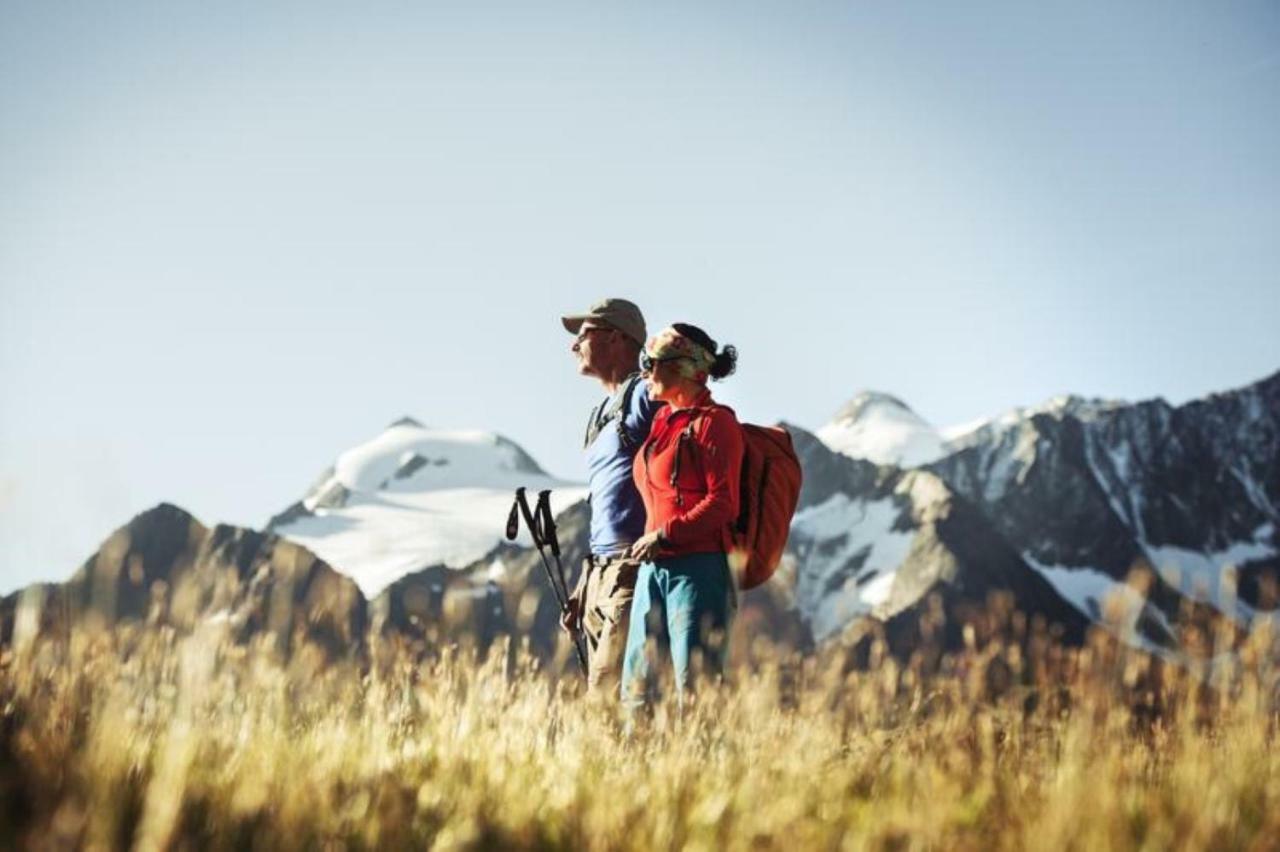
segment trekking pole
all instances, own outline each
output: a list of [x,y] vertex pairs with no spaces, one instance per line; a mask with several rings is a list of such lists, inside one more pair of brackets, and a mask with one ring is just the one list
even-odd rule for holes
[[[570,612],[569,600],[570,596],[566,578],[560,557],[560,549],[554,521],[550,507],[550,490],[540,492],[537,506],[531,511],[523,488],[517,491],[517,499],[526,523],[538,546],[540,555],[550,583],[556,592],[562,615]],[[584,676],[589,672],[586,645],[580,625],[569,632]],[[553,576],[550,564],[543,550],[544,544],[551,549],[556,565],[556,572]]]
[[[538,503],[535,509],[539,528],[539,536],[548,543],[554,557],[561,585],[565,592],[566,604],[570,598],[566,575],[561,559],[561,551],[554,518],[550,504],[551,490],[544,490],[539,493]],[[572,630],[571,634],[582,658],[587,659],[587,644],[582,619],[583,614],[579,613],[576,629]]]
[[[535,526],[537,539],[549,547],[555,560],[556,574],[562,594],[562,613],[569,610],[570,593],[561,559],[561,553],[553,514],[550,505],[550,490],[539,491],[538,501],[532,512],[532,522]],[[581,614],[579,614],[578,626],[570,631],[571,637],[585,675],[588,669],[588,658],[585,639],[581,626]],[[543,555],[544,563],[550,576],[550,568]],[[527,513],[527,501],[522,503]]]
[[567,602],[569,594],[566,577],[560,557],[561,553],[554,519],[550,506],[550,490],[544,490],[539,493],[538,501],[534,510],[535,521],[537,522],[539,536],[549,547],[555,560],[559,580]]
[[[549,491],[540,492],[537,512],[530,510],[524,487],[516,488],[514,503],[508,517],[506,533],[508,540],[514,540],[518,532],[518,518],[522,516],[537,549],[562,615],[569,614],[569,595],[560,558],[560,551],[554,523],[550,518]],[[570,631],[577,658],[584,676],[588,670],[585,645],[579,629]],[[544,551],[544,546],[550,546],[554,555],[559,575],[559,584]],[[541,523],[543,517],[550,519],[548,523]],[[550,534],[550,542],[544,538]]]

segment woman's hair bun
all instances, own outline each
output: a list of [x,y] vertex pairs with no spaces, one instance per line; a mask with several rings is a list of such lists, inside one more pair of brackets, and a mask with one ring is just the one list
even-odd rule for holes
[[672,327],[680,334],[701,346],[714,355],[715,361],[708,373],[711,378],[717,380],[722,379],[730,375],[735,371],[738,356],[736,346],[726,345],[718,351],[717,342],[699,327],[684,323],[675,323]]
[[732,345],[725,345],[721,351],[716,354],[715,362],[709,373],[712,379],[722,379],[732,374],[736,370],[737,356],[737,349]]

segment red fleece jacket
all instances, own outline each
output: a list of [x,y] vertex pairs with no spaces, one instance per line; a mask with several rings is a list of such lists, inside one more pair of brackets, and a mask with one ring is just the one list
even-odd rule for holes
[[743,433],[732,409],[714,403],[708,390],[688,409],[662,408],[657,412],[648,438],[636,454],[632,473],[647,512],[646,533],[659,529],[668,543],[660,553],[664,556],[726,551],[728,526],[738,515],[741,468],[744,450]]

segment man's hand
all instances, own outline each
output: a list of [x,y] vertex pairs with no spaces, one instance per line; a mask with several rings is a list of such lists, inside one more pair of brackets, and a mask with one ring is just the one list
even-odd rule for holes
[[581,627],[581,620],[580,601],[575,597],[567,601],[567,607],[561,614],[560,623],[562,628],[571,635],[575,634]]
[[643,561],[650,561],[655,558],[661,549],[663,542],[660,529],[641,536],[629,549],[628,554],[631,558]]

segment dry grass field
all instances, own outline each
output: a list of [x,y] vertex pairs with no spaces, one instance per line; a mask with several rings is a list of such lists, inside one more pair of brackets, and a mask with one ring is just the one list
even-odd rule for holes
[[609,708],[583,696],[576,676],[551,677],[517,647],[501,648],[480,665],[461,653],[414,663],[403,657],[371,673],[298,655],[286,665],[255,649],[230,646],[214,631],[187,637],[154,629],[74,636],[69,644],[38,644],[4,654],[0,678],[0,847],[40,849],[562,849],[1280,849],[1280,758],[1276,757],[1277,679],[1265,631],[1213,665],[1162,666],[1099,635],[1083,649],[991,643],[925,667],[876,655],[867,670],[848,670],[838,650],[803,660],[764,660],[738,670],[730,687],[704,690],[683,713],[663,703],[639,729],[625,736]]

